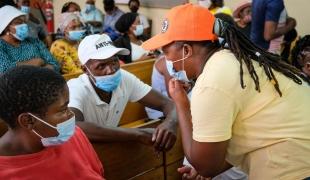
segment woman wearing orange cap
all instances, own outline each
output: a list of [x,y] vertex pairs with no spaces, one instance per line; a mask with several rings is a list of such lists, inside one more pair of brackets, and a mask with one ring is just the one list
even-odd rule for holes
[[[214,17],[207,9],[190,4],[174,7],[167,15],[162,27],[162,32],[144,43],[143,47],[149,50],[157,49],[161,47],[167,60],[167,68],[175,78],[169,82],[169,92],[177,107],[184,151],[187,158],[200,175],[207,177],[213,177],[233,166],[239,167],[248,174],[250,180],[263,179],[304,179],[310,176],[310,159],[305,157],[310,157],[310,122],[308,116],[308,108],[310,104],[310,97],[309,88],[310,80],[303,76],[302,72],[282,61],[279,57],[265,51],[255,45],[234,27]],[[183,87],[184,83],[195,81],[190,104]],[[220,44],[217,39],[217,35],[225,40]]]

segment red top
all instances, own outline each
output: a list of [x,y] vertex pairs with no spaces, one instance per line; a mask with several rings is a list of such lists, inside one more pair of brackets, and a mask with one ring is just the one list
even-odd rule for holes
[[74,135],[67,142],[62,145],[45,148],[41,151],[37,153],[14,156],[0,156],[0,175],[1,179],[9,179],[38,180],[42,179],[46,180],[51,179],[55,180],[60,179],[62,180],[67,179],[85,179],[90,180],[99,179],[103,179],[103,167],[92,146],[85,135],[80,128],[76,127]]

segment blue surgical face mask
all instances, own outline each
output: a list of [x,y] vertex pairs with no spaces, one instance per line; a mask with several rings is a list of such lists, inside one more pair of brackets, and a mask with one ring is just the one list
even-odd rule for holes
[[21,6],[21,9],[20,10],[25,13],[28,14],[30,13],[30,7],[28,6]]
[[15,38],[21,41],[25,40],[28,36],[29,31],[28,26],[28,25],[24,23],[22,24],[16,25],[15,27],[16,33],[14,34],[12,34]]
[[85,30],[78,30],[74,31],[69,31],[68,34],[68,38],[72,41],[80,41],[85,35]]
[[[183,49],[183,58],[175,61],[172,61],[166,58],[166,66],[168,73],[169,71],[170,76],[180,81],[185,82],[190,82],[190,81],[187,76],[186,71],[184,69],[184,60],[185,60],[189,57],[184,57],[185,56],[184,53],[184,47]],[[174,66],[173,68],[173,63],[180,62],[178,61],[182,61],[182,67],[183,67],[181,71],[175,71]]]
[[139,24],[140,25],[136,25],[136,29],[133,31],[136,37],[137,36],[141,36],[142,35],[144,30],[143,25]]
[[95,5],[91,4],[86,4],[86,11],[89,12],[95,10]]
[[74,116],[71,118],[70,119],[58,124],[57,125],[56,127],[50,124],[36,116],[30,113],[27,113],[30,115],[48,126],[52,128],[57,130],[58,134],[58,136],[53,137],[49,137],[45,138],[43,137],[34,130],[32,130],[35,134],[41,138],[41,143],[42,141],[43,146],[47,147],[52,146],[60,145],[68,141],[73,135],[75,131],[75,116]]
[[90,74],[95,80],[95,81],[92,80],[93,82],[96,86],[97,87],[102,90],[109,93],[115,90],[119,85],[121,81],[121,73],[120,69],[113,74],[112,75],[98,76],[94,76],[86,66]]

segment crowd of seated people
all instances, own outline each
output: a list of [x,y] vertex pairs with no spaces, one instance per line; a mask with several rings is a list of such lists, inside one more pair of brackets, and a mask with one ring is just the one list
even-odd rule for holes
[[[86,0],[83,7],[73,1],[64,3],[58,18],[56,39],[52,40],[45,27],[30,11],[30,0],[17,0],[12,3],[7,2],[0,9],[0,29],[0,120],[8,126],[8,130],[0,139],[0,167],[0,177],[11,178],[39,178],[47,175],[35,170],[46,166],[47,161],[52,162],[47,168],[50,174],[55,174],[55,179],[68,178],[105,179],[103,167],[90,142],[126,142],[131,141],[154,147],[155,152],[170,151],[177,140],[177,133],[181,133],[184,153],[184,165],[177,169],[184,179],[228,179],[291,178],[305,179],[310,177],[309,161],[300,161],[300,155],[282,161],[266,157],[269,151],[281,151],[286,157],[295,150],[305,156],[310,149],[310,140],[304,132],[310,129],[305,116],[305,107],[310,97],[304,94],[310,82],[310,35],[298,36],[296,29],[296,20],[288,15],[283,0],[265,0],[241,1],[232,9],[224,4],[224,0],[198,0],[198,6],[190,3],[171,8],[166,16],[160,34],[150,38],[151,28],[147,18],[139,12],[140,0],[129,0],[128,4],[129,12],[125,12],[116,5],[114,0],[103,0],[104,13],[97,7],[95,0]],[[129,102],[138,103],[145,107],[149,119],[161,119],[159,126],[152,128],[119,128],[121,118]],[[123,64],[142,62],[151,59],[155,59],[152,75],[152,84],[146,84],[133,74],[122,69]],[[300,168],[294,172],[291,166],[284,167],[283,173],[268,166],[262,168],[263,158],[284,165],[289,162]],[[64,76],[76,74],[75,78],[65,81]],[[265,119],[258,122],[269,113],[270,125]],[[278,116],[284,119],[284,125],[280,127]],[[282,99],[287,100],[290,104],[279,105]],[[61,163],[64,167],[59,172],[55,170]],[[288,112],[298,111],[298,116],[293,116]],[[267,170],[266,174],[256,174],[262,170]],[[299,105],[293,100],[303,99]],[[261,131],[253,130],[254,126],[259,127]],[[272,156],[279,159],[282,153]],[[185,16],[186,12],[196,16]],[[226,65],[222,59],[228,60]],[[25,172],[32,172],[28,176]]]

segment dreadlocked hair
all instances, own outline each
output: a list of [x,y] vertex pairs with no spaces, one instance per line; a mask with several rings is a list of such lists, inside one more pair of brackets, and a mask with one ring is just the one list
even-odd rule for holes
[[279,95],[282,96],[282,93],[280,89],[279,84],[274,74],[274,70],[279,72],[283,74],[287,77],[291,79],[298,84],[302,84],[302,80],[303,80],[310,84],[310,80],[302,74],[300,70],[288,64],[282,60],[280,56],[270,53],[257,46],[253,43],[242,33],[233,26],[217,18],[214,25],[214,33],[221,37],[225,39],[221,44],[222,48],[228,47],[240,63],[240,84],[243,89],[246,87],[243,80],[243,64],[245,64],[248,70],[250,75],[254,82],[256,91],[260,92],[259,78],[254,68],[252,60],[258,62],[261,67],[263,67],[264,71],[267,76],[269,80],[274,86]]
[[298,67],[296,68],[301,69],[305,62],[304,62],[302,58],[299,57],[300,53],[307,47],[310,47],[310,35],[307,35],[297,41],[295,46],[292,51],[292,62],[293,66]]

